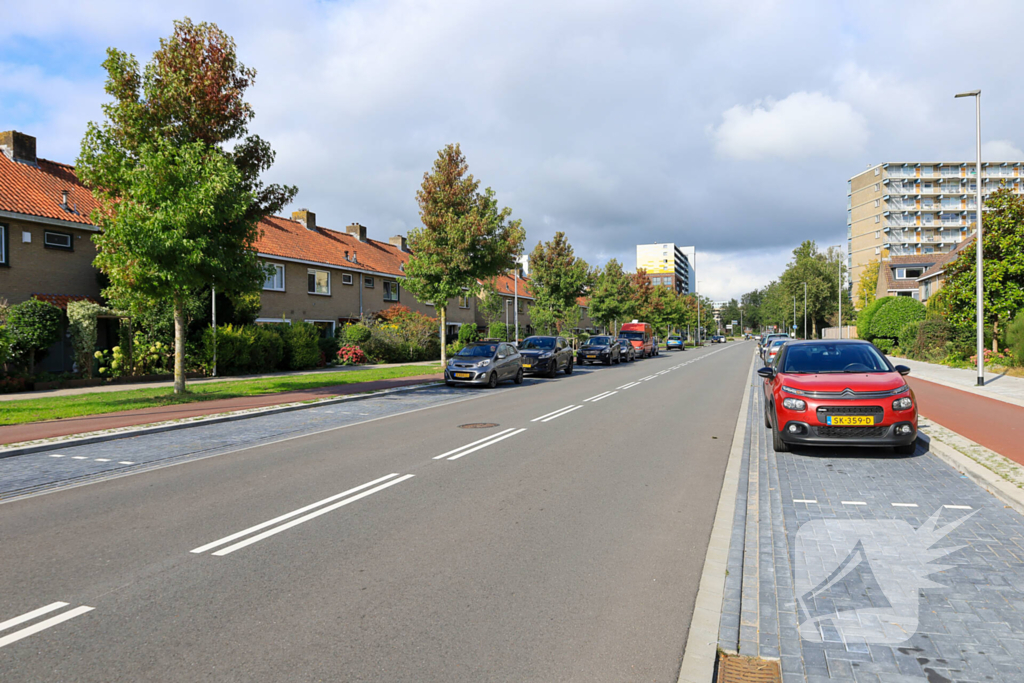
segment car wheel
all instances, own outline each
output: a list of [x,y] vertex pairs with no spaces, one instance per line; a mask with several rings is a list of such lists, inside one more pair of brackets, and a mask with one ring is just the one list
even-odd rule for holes
[[451,387],[455,386],[454,382],[448,381],[446,379],[445,384],[446,386]]
[[498,376],[496,371],[494,371],[489,375],[487,386],[492,389],[498,386]]
[[550,368],[546,376],[549,378],[554,378],[557,374],[558,370],[558,366],[557,359],[552,359]]
[[898,455],[913,455],[916,453],[916,449],[917,445],[915,441],[909,444],[897,446],[893,447],[893,451]]
[[604,365],[609,366],[612,364],[612,360],[610,354],[607,359],[603,362]]
[[524,381],[524,373],[521,367],[517,372],[514,381],[515,385],[521,385]]
[[766,428],[771,428],[772,426],[767,407],[766,407],[763,414],[764,422]]
[[[784,453],[789,452],[789,445],[784,442],[781,438],[781,430],[777,428],[773,427],[771,428],[773,439],[773,448],[776,453]],[[777,417],[773,421],[777,422]]]
[[573,361],[571,360],[570,360],[564,371],[566,375],[571,375],[573,371],[574,367]]

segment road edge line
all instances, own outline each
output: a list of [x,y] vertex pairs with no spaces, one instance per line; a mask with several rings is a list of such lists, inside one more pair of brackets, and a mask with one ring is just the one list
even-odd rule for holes
[[755,354],[745,376],[745,387],[714,521],[689,628],[677,683],[709,683],[713,679],[724,594],[724,589],[744,444],[753,374],[756,358]]
[[[968,478],[1020,514],[1024,515],[1024,491],[988,468],[930,434],[926,434],[927,438],[927,451]],[[931,422],[959,436],[965,438],[931,418],[926,418]]]

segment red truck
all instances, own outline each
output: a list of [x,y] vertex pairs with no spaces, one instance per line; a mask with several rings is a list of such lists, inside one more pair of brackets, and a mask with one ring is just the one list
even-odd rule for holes
[[634,348],[638,357],[646,358],[655,354],[652,326],[648,323],[639,322],[635,320],[630,323],[626,323],[621,326],[618,336],[628,340]]

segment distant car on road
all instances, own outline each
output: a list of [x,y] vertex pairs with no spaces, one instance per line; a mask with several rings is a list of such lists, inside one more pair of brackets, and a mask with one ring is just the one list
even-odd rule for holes
[[564,337],[550,336],[532,336],[525,339],[519,347],[524,373],[541,374],[553,378],[559,370],[563,370],[568,375],[573,372],[573,350]]
[[590,363],[602,363],[606,365],[617,364],[621,362],[621,352],[618,340],[610,336],[596,336],[590,338],[577,352],[576,360],[581,366]]
[[711,343],[726,343],[726,338],[722,335],[713,335],[711,338]]
[[666,340],[666,350],[684,350],[684,342],[681,336],[675,335],[669,335]]
[[904,366],[893,366],[873,344],[859,340],[803,340],[784,343],[774,366],[763,367],[757,372],[764,378],[765,426],[771,430],[775,452],[787,452],[791,445],[866,446],[889,446],[902,456],[915,453],[918,424],[916,397],[904,378],[911,370]]
[[628,339],[619,338],[617,341],[620,347],[620,355],[621,361],[626,362],[626,361],[631,362],[635,361],[636,355],[634,347]]
[[500,381],[512,380],[517,384],[523,383],[523,367],[520,355],[513,345],[503,342],[470,343],[449,360],[445,372],[445,383],[450,386],[463,385],[483,385],[494,389]]

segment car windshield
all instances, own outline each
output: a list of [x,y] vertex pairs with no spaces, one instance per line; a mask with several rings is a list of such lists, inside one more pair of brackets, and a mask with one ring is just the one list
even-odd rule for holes
[[619,336],[621,338],[632,340],[643,340],[644,336],[644,333],[640,331],[620,331]]
[[550,337],[532,337],[526,339],[520,347],[525,350],[531,349],[546,350],[554,349],[555,344],[555,339]]
[[611,342],[611,337],[599,336],[597,337],[593,337],[587,341],[587,346],[608,346]]
[[838,344],[824,342],[816,344],[801,344],[789,347],[784,357],[782,373],[808,374],[886,372],[894,372],[893,368],[880,352],[871,344]]
[[490,357],[494,355],[497,350],[497,344],[487,344],[485,345],[476,345],[466,346],[457,353],[457,356],[464,357]]

